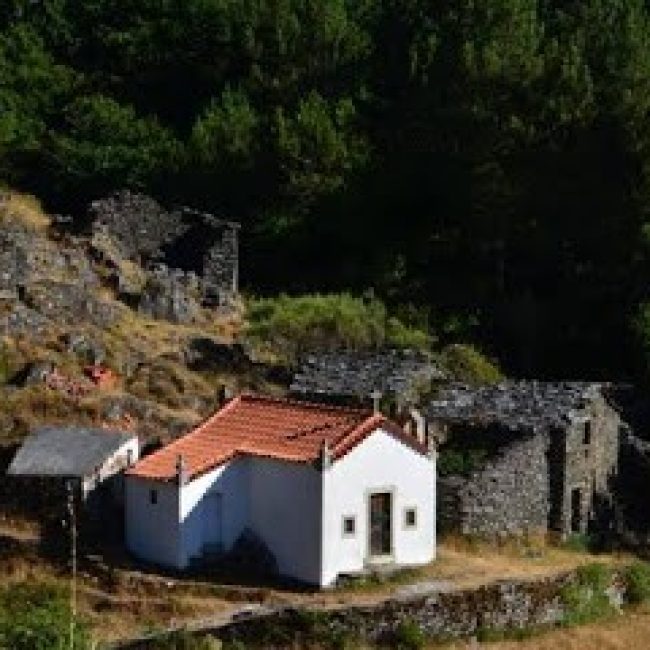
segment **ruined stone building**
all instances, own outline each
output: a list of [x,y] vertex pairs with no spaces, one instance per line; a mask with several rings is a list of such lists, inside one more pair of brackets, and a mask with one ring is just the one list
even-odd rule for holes
[[613,525],[613,494],[619,463],[620,434],[623,426],[618,413],[609,403],[603,385],[582,383],[505,382],[497,385],[480,387],[450,386],[425,408],[429,436],[434,438],[439,450],[438,514],[440,531],[490,536],[555,531],[563,536],[593,532],[604,533]]
[[426,354],[411,350],[388,349],[384,350],[333,352],[323,352],[307,356],[294,377],[290,389],[293,394],[314,399],[321,398],[325,399],[362,402],[370,400],[373,392],[392,401],[410,404],[418,402],[420,393],[431,389],[432,380],[443,378],[443,373]]
[[[155,269],[155,284],[145,288],[142,309],[154,316],[180,321],[191,320],[191,308],[174,310],[177,304],[184,305],[196,297],[199,303],[211,306],[228,306],[239,292],[239,224],[218,218],[213,215],[184,207],[168,211],[150,197],[126,191],[120,191],[107,198],[92,202],[89,211],[94,251],[118,269],[124,268],[123,260],[129,260],[148,269]],[[124,288],[124,292],[139,294],[143,287],[133,287],[127,274],[122,273],[118,280],[119,288]]]

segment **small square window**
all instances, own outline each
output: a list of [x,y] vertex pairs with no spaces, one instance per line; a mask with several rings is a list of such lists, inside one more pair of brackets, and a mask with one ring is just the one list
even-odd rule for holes
[[406,528],[415,528],[417,524],[417,513],[416,508],[406,508],[404,512],[404,524]]
[[355,535],[356,531],[356,517],[352,516],[344,516],[343,519],[343,536],[347,536],[350,537]]
[[149,498],[151,506],[152,505],[156,505],[158,502],[158,491],[154,489],[153,489],[151,490],[150,491]]

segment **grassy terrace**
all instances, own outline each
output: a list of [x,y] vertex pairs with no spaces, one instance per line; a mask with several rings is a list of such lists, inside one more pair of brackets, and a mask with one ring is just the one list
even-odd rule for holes
[[[477,586],[501,579],[531,578],[556,574],[593,562],[615,565],[629,563],[630,558],[622,555],[598,555],[552,547],[539,540],[497,546],[452,539],[441,543],[438,561],[425,568],[382,579],[370,579],[328,592],[310,592],[286,589],[276,585],[256,586],[226,584],[217,580],[182,580],[140,571],[125,559],[118,570],[109,568],[100,561],[82,564],[79,588],[79,605],[81,614],[89,622],[94,639],[106,641],[132,637],[145,632],[167,628],[219,623],[234,612],[252,604],[272,606],[301,605],[313,607],[352,604],[371,604],[390,597],[396,590],[413,583],[439,581],[461,588]],[[52,582],[61,586],[67,586],[66,568],[49,563],[37,553],[38,532],[31,525],[0,521],[0,583],[5,584],[27,580],[31,582]],[[643,609],[628,615],[640,625],[644,620]],[[564,635],[579,634],[582,630],[562,631]],[[535,639],[541,644],[551,634]],[[593,634],[602,629],[595,625]],[[650,617],[646,623],[650,632]]]

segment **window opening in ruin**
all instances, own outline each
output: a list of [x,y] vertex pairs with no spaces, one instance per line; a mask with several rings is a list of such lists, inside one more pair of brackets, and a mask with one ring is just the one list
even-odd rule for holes
[[591,443],[591,433],[592,435],[591,426],[591,422],[587,421],[584,425],[583,440],[583,444],[586,445],[590,445]]
[[578,488],[574,488],[571,493],[571,533],[580,533],[582,526],[582,491]]

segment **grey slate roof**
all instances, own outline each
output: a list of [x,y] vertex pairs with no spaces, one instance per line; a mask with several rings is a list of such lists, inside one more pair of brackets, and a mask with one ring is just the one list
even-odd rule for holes
[[472,387],[465,385],[453,385],[444,390],[424,409],[426,417],[430,420],[440,420],[450,423],[462,423],[470,425],[499,425],[511,430],[540,429],[552,426],[562,426],[590,401],[602,395],[603,385],[595,383],[571,382],[552,383],[532,381],[511,381],[488,386]]
[[374,391],[379,391],[384,395],[407,397],[414,397],[420,388],[429,386],[433,379],[441,379],[444,375],[436,365],[423,353],[407,350],[387,350],[376,352],[334,352],[315,354],[308,356],[294,378],[290,388],[291,392],[298,395],[367,398]]
[[37,429],[26,439],[14,458],[8,470],[8,474],[18,476],[84,477],[90,475],[124,444],[133,438],[134,434],[93,428],[48,426]]

